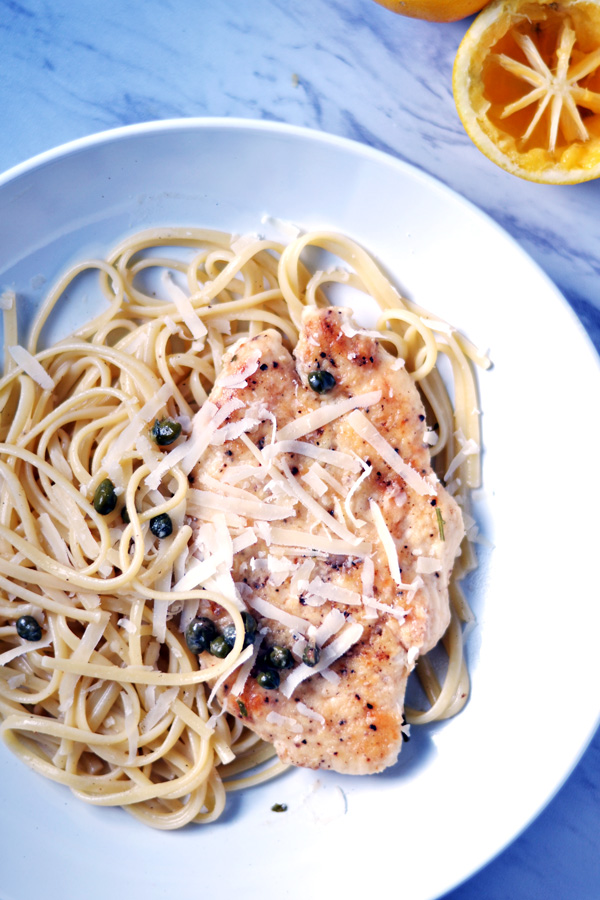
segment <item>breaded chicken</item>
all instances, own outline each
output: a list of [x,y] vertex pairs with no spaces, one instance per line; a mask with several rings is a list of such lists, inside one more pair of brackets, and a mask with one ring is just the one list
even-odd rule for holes
[[[357,329],[346,308],[306,309],[298,344],[292,358],[275,331],[267,331],[234,347],[227,355],[210,399],[219,410],[232,400],[239,406],[226,419],[221,443],[210,446],[191,476],[197,493],[196,550],[201,559],[209,552],[206,535],[226,525],[234,546],[230,573],[236,593],[258,624],[251,658],[229,675],[219,689],[220,702],[265,740],[272,743],[283,762],[356,774],[376,773],[395,763],[402,745],[403,703],[407,679],[418,655],[435,646],[449,623],[448,583],[464,532],[460,509],[432,472],[423,405],[415,385],[399,360],[395,360],[374,337]],[[220,487],[224,502],[221,512],[215,499]],[[211,506],[202,514],[203,497]]]

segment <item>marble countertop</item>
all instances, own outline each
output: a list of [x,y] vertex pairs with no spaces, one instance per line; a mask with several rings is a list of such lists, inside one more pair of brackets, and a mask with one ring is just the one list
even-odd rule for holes
[[[533,185],[508,175],[483,157],[466,136],[455,110],[451,87],[452,61],[470,20],[451,24],[432,24],[400,17],[368,0],[229,0],[225,2],[174,0],[76,0],[0,0],[0,171],[66,141],[125,124],[176,117],[231,116],[287,122],[342,135],[378,148],[431,174],[485,211],[528,252],[560,289],[600,350],[600,180],[573,187]],[[600,736],[598,732],[571,776],[535,822],[491,863],[447,896],[453,900],[573,900],[596,900],[600,895]],[[557,710],[556,740],[568,725],[568,713]]]

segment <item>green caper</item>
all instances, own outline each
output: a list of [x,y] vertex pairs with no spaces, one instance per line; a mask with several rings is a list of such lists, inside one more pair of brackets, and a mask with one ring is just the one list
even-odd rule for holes
[[274,645],[269,653],[267,658],[269,665],[276,669],[284,669],[290,667],[293,663],[292,657],[290,652],[287,648],[280,645]]
[[257,625],[256,621],[250,613],[243,611],[241,614],[245,629],[247,635],[253,635],[256,633]]
[[209,643],[209,650],[211,654],[221,659],[226,657],[231,652],[231,648],[223,636],[224,635],[218,635]]
[[196,617],[187,627],[185,636],[187,645],[191,652],[198,654],[209,649],[210,642],[217,636],[217,630],[212,620],[206,617]]
[[224,639],[230,648],[234,647],[236,636],[236,630],[235,625],[231,624],[224,627],[222,633]]
[[302,660],[307,666],[311,667],[315,666],[319,662],[320,656],[320,651],[317,645],[308,644],[303,651]]
[[100,482],[94,494],[93,503],[94,508],[100,515],[108,515],[115,509],[117,502],[117,498],[114,486],[111,480],[107,478]]
[[330,372],[323,370],[316,370],[308,374],[308,384],[316,393],[325,393],[330,391],[335,387],[336,383],[335,377]]
[[121,518],[124,524],[129,524],[130,522],[130,518],[129,513],[126,506],[121,510]]
[[16,622],[16,629],[18,636],[27,641],[38,642],[42,637],[42,628],[36,619],[30,615],[25,615],[18,618]]
[[155,420],[150,433],[152,438],[158,446],[167,446],[171,444],[180,436],[182,428],[180,423],[164,418],[163,420]]
[[[256,620],[248,613],[244,612],[241,614],[245,629],[243,649],[254,643],[256,632]],[[223,635],[228,644],[231,648],[235,645],[236,631],[235,625],[231,624],[224,627],[223,631]]]
[[150,530],[154,536],[160,539],[166,538],[171,535],[173,528],[172,520],[168,514],[165,513],[154,517],[150,520]]
[[268,690],[277,689],[280,683],[280,677],[277,671],[271,669],[258,672],[256,679],[257,684],[261,687]]

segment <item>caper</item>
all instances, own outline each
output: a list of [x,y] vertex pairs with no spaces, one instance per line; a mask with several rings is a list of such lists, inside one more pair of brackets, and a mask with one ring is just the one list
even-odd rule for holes
[[38,642],[42,637],[42,628],[36,619],[30,615],[24,615],[17,619],[16,624],[16,630],[18,635],[23,639],[27,641]]
[[130,518],[129,513],[126,506],[121,510],[121,518],[124,524],[129,524],[130,522]]
[[315,666],[319,662],[320,656],[320,651],[318,646],[312,644],[308,644],[303,651],[302,660],[307,666],[311,667]]
[[245,629],[247,635],[253,635],[256,633],[257,625],[256,621],[250,613],[243,611],[241,614]]
[[197,654],[208,650],[211,642],[217,635],[217,630],[212,620],[206,617],[196,617],[187,627],[185,636],[187,645],[191,652]]
[[209,650],[211,654],[219,658],[224,658],[231,652],[231,648],[223,636],[224,635],[218,635],[209,643]]
[[280,683],[280,677],[277,671],[271,669],[258,672],[256,679],[257,684],[261,687],[268,690],[277,689]]
[[160,539],[166,538],[171,535],[173,528],[172,520],[168,514],[164,513],[150,519],[150,530],[154,536]]
[[330,372],[322,370],[317,370],[309,373],[307,381],[310,387],[317,393],[325,393],[330,391],[335,387],[336,383],[335,377]]
[[235,625],[231,624],[224,627],[222,633],[224,639],[230,648],[234,647],[236,636],[236,630]]
[[104,479],[98,486],[94,494],[93,503],[94,508],[100,515],[108,515],[115,509],[117,501],[114,485],[110,479]]
[[[244,612],[241,614],[245,629],[243,649],[254,643],[256,631],[256,620],[248,613]],[[230,648],[234,646],[236,635],[236,629],[234,624],[225,626],[222,633]]]
[[150,433],[152,438],[158,446],[167,446],[171,444],[180,436],[182,428],[180,423],[164,418],[165,419],[155,421]]
[[269,665],[276,669],[284,669],[290,667],[293,662],[291,654],[287,648],[280,645],[274,645],[269,653],[267,658]]

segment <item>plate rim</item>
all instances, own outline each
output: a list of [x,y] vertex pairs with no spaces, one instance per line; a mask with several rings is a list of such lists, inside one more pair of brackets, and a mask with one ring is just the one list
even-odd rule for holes
[[570,303],[541,265],[523,248],[516,238],[501,225],[485,210],[452,188],[438,177],[391,153],[358,140],[321,129],[278,121],[235,116],[196,116],[146,120],[141,122],[104,129],[61,143],[30,157],[0,173],[0,190],[37,169],[56,161],[100,145],[161,132],[229,129],[233,131],[260,131],[275,134],[280,133],[310,141],[316,141],[338,147],[346,152],[358,154],[411,175],[460,204],[473,214],[484,218],[493,230],[511,243],[514,249],[533,266],[549,288],[564,305],[577,329],[597,357],[600,367],[600,354],[587,331]]

